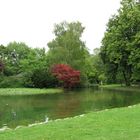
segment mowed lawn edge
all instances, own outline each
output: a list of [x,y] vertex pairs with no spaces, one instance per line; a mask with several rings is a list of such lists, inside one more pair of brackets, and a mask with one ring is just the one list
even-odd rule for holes
[[0,133],[0,139],[5,140],[123,140],[135,140],[140,139],[140,105],[136,105],[134,106],[126,107],[122,108],[118,108],[107,110],[96,112],[92,112],[80,117],[81,116],[70,118],[64,119],[56,121],[48,122],[47,124],[43,124],[30,127],[25,127],[14,130],[8,130],[1,132]]
[[63,93],[63,89],[58,88],[46,89],[32,88],[0,88],[0,96],[4,96],[19,95],[31,95],[46,94],[50,94]]

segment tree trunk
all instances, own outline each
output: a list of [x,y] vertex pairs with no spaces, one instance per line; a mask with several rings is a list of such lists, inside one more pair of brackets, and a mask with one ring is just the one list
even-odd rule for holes
[[131,86],[131,72],[128,71],[130,70],[125,70],[127,71],[123,71],[124,81],[125,79],[125,85],[127,86]]

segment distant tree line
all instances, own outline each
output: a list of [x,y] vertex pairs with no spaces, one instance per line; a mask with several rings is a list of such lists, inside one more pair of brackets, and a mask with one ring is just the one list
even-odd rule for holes
[[[100,68],[100,63],[93,62],[94,56],[97,61],[101,61],[96,53],[96,56],[91,55],[86,47],[85,42],[82,41],[81,38],[84,28],[80,22],[74,22],[70,23],[66,22],[59,23],[54,26],[54,30],[55,38],[48,43],[49,51],[46,52],[45,48],[31,48],[24,43],[12,42],[6,46],[2,45],[0,47],[0,87],[36,87],[40,88],[49,87],[55,87],[59,86],[70,87],[85,86],[91,84],[98,84],[100,81],[99,77],[100,73],[97,69]],[[52,67],[57,66],[57,70],[59,69],[60,74],[58,71],[54,75],[54,70],[52,73]],[[64,72],[62,75],[62,71]]]
[[93,53],[91,55],[86,47],[86,43],[81,40],[81,36],[85,29],[80,22],[63,22],[59,24],[55,24],[53,34],[54,32],[55,38],[48,43],[49,50],[47,51],[43,48],[32,48],[28,46],[24,43],[12,42],[6,46],[2,45],[0,47],[0,87],[35,87],[39,88],[56,87],[62,86],[65,87],[75,87],[92,86],[98,84],[102,84],[121,83],[129,86],[132,84],[136,84],[140,82],[140,4],[135,2],[134,0],[122,0],[121,4],[121,8],[118,10],[118,14],[112,16],[107,24],[107,28],[102,41],[102,47],[94,49]]

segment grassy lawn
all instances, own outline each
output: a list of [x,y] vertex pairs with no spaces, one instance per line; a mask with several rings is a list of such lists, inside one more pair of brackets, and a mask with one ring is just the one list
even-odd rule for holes
[[9,130],[2,132],[0,132],[0,140],[139,140],[140,138],[140,105],[136,105],[136,106],[125,108],[118,108],[105,111],[96,112],[92,112],[81,117],[72,118],[50,122],[46,124],[38,125],[37,126],[20,128],[16,130]]
[[112,84],[110,85],[103,85],[99,87],[102,88],[115,90],[125,91],[128,92],[126,91],[140,92],[140,86],[133,86],[135,85],[128,87],[124,85],[116,84]]
[[50,94],[61,93],[64,91],[61,89],[44,89],[30,88],[0,88],[0,95],[30,95],[45,94]]

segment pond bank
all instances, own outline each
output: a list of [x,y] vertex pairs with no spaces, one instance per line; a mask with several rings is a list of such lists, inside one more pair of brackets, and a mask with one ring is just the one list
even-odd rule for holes
[[54,89],[56,88],[52,89],[46,89],[32,88],[0,88],[0,97],[2,95],[6,96],[11,95],[31,95],[46,94],[50,94],[63,93],[63,89],[56,89],[58,88]]
[[129,87],[124,85],[118,84],[112,84],[110,85],[103,85],[98,87],[108,89],[114,90],[123,91],[129,92],[130,91],[140,92],[140,86],[139,85],[135,85],[129,86]]
[[119,108],[107,110],[96,112],[92,112],[85,115],[81,117],[80,116],[78,117],[60,120],[56,121],[48,122],[47,124],[37,125],[38,126],[20,128],[16,130],[8,130],[0,133],[0,139],[5,140],[79,140],[77,139],[84,140],[97,140],[101,139],[108,140],[119,140],[124,139],[131,140],[135,140],[140,138],[140,132],[139,134],[140,126],[140,105],[134,105],[136,106],[131,106],[123,108]]

